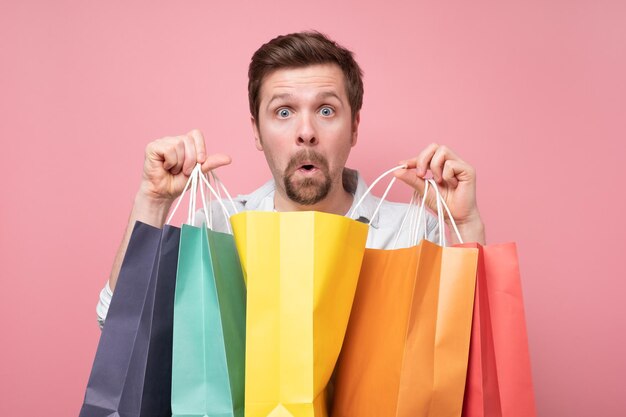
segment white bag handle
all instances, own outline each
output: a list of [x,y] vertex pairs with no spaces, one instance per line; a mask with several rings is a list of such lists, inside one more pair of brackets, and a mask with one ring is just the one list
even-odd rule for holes
[[[424,234],[423,239],[427,239],[426,220],[426,206],[425,204],[430,186],[430,179],[425,181],[424,193],[421,199],[421,202],[418,206],[418,212],[416,220],[411,222],[411,229],[409,237],[409,242],[412,247],[418,244],[419,240],[418,232],[420,223],[423,223],[424,227]],[[441,206],[439,199],[436,199],[437,205],[437,212],[439,236],[439,246],[445,246],[445,235],[444,224],[441,220],[440,212]],[[416,190],[416,195],[420,195],[417,192]]]
[[[445,201],[442,196],[436,183],[433,179],[427,179],[425,182],[425,186],[424,193],[418,216],[417,225],[425,213],[425,203],[429,188],[433,189],[436,195],[439,236],[439,246],[446,246],[447,244],[445,237],[445,227],[444,229],[445,220],[444,209],[450,219],[451,224],[459,242],[460,243],[464,243],[461,237],[455,221]],[[417,242],[413,243],[417,245]]]
[[188,209],[187,224],[191,224],[191,219],[193,211],[195,207],[195,197],[197,186],[197,176],[196,172],[197,168],[196,166],[192,171],[182,192],[177,201],[177,202],[166,221],[166,224],[170,224],[172,219],[179,207],[187,190],[191,189],[192,196],[190,197]]
[[[444,209],[450,219],[454,231],[458,239],[459,243],[463,243],[461,236],[454,219],[445,201],[442,196],[436,183],[433,179],[425,179],[424,193],[421,200],[421,204],[417,204],[419,200],[417,191],[414,192],[404,217],[394,240],[393,248],[396,248],[400,233],[405,224],[408,217],[410,230],[409,240],[414,247],[418,242],[418,237],[419,225],[423,223],[424,240],[427,236],[426,211],[426,199],[429,189],[432,188],[436,194],[437,212],[439,235],[439,246],[446,246],[445,229],[445,218]],[[406,169],[407,165],[401,165],[386,171],[377,178],[368,188],[348,214],[351,219],[357,209],[378,182],[386,176],[399,169]],[[388,193],[397,179],[394,177],[389,183],[378,204],[370,220],[370,224],[378,213]],[[418,209],[417,218],[414,220],[413,212]]]
[[[427,239],[426,206],[426,199],[429,189],[433,189],[436,195],[438,228],[439,232],[439,246],[447,246],[445,235],[445,222],[444,209],[450,219],[454,231],[460,243],[464,243],[461,237],[455,221],[437,186],[436,182],[432,178],[425,181],[424,193],[420,202],[418,191],[414,192],[405,215],[395,237],[394,242],[392,247],[395,249],[401,232],[405,226],[408,217],[409,220],[409,226],[410,231],[409,238],[409,243],[412,247],[418,244],[420,237],[418,233],[420,225],[423,225],[423,239]],[[417,216],[413,213],[417,210]]]
[[[223,190],[227,197],[233,209],[234,213],[238,213],[239,212],[235,204],[233,199],[227,189],[223,183],[219,178],[215,172],[214,170],[209,172],[213,178],[215,183]],[[217,186],[216,187],[217,192],[218,190],[218,196],[219,194],[219,190]]]
[[[413,233],[417,235],[417,230],[419,227],[419,223],[415,224],[417,217],[414,213],[418,208],[418,203],[417,205],[419,195],[416,189],[411,196],[411,201],[409,201],[409,205],[406,210],[406,212],[403,217],[393,242],[392,248],[395,249],[398,247],[398,241],[400,238],[400,234],[404,229],[407,219],[409,219],[409,243],[414,241],[416,238],[413,237]],[[424,230],[426,230],[426,223],[424,223]],[[424,236],[426,236],[426,232],[424,232]]]
[[[223,200],[220,190],[223,190],[232,207],[234,213],[237,214],[239,211],[236,206],[233,199],[228,191],[226,187],[216,174],[215,170],[212,170],[205,174],[200,174],[205,178],[201,181],[206,184],[207,181],[213,184],[213,187],[217,194],[217,200]],[[208,206],[209,224],[212,225],[213,223],[213,212],[212,207],[213,193],[209,193],[208,205],[205,199],[204,202],[205,212]],[[229,216],[227,212],[223,211],[225,218],[225,222],[228,223],[229,222],[228,217]]]
[[[207,187],[216,198],[221,207],[223,212],[226,225],[228,230],[231,235],[232,231],[229,219],[230,216],[224,204],[215,189],[211,185],[209,181],[206,176],[201,174],[200,177],[201,179]],[[226,190],[224,185],[222,184],[223,189],[225,190],[235,210],[235,213],[239,213],[236,208],[232,199]],[[205,208],[205,215],[210,208]],[[202,187],[200,192],[203,193]]]
[[[211,195],[215,197],[222,208],[225,217],[228,230],[231,231],[228,219],[229,215],[227,210],[213,186],[209,182],[201,170],[201,164],[197,164],[194,168],[175,206],[167,220],[166,224],[170,223],[182,200],[188,189],[191,191],[189,202],[188,215],[186,224],[195,224],[197,192],[198,184],[200,180],[200,189],[207,227],[212,228],[212,217],[209,217],[208,211],[211,209],[207,207],[203,184],[209,189]],[[234,203],[227,191],[224,185],[220,182],[222,189],[226,192],[231,203],[236,212],[238,212]]]
[[[401,169],[408,167],[405,165],[401,165],[386,171],[382,174],[371,184],[358,201],[349,212],[347,217],[353,218],[352,217],[357,209],[362,203],[367,196],[378,182],[386,176],[395,171]],[[394,183],[396,179],[395,176],[390,182],[372,216],[371,215],[370,223],[377,214],[389,191]]]
[[[413,194],[406,213],[396,234],[392,248],[393,247],[395,250],[401,232],[405,226],[407,218],[410,222],[409,226],[410,230],[409,242],[416,242],[412,244],[416,246],[418,239],[417,232],[421,221],[423,218],[424,239],[427,236],[426,223],[421,207],[423,207],[424,202],[423,200],[421,206],[418,205],[417,190]],[[352,217],[356,210],[379,181],[391,173],[399,169],[406,169],[407,165],[401,165],[386,171],[375,180],[371,184],[351,211],[349,212],[348,217]],[[369,225],[378,213],[396,179],[395,176],[389,183],[370,219]],[[416,221],[414,214],[412,213],[420,207]],[[426,189],[427,191],[428,184],[426,184]]]
[[[418,205],[417,190],[413,194],[406,213],[396,234],[392,247],[395,249],[401,232],[405,226],[407,220],[408,218],[410,223],[409,225],[410,231],[409,242],[415,241],[414,245],[416,245],[418,239],[417,232],[419,228],[420,220],[423,219],[424,239],[427,235],[425,216],[419,214],[416,221],[413,212],[420,206]],[[351,218],[356,210],[379,181],[391,173],[399,169],[406,169],[407,165],[401,165],[386,171],[375,180],[374,180],[354,207],[347,216]],[[380,200],[375,210],[370,219],[369,225],[378,213],[396,179],[395,176],[389,183]]]

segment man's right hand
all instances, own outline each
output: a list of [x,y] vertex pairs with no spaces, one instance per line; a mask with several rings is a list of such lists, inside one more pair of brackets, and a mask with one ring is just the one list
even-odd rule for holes
[[202,164],[202,171],[206,172],[228,164],[232,161],[228,155],[216,154],[207,156],[204,138],[199,130],[193,130],[185,135],[159,139],[147,145],[145,155],[143,177],[139,191],[136,195],[126,232],[116,255],[109,280],[110,289],[114,290],[127,247],[135,222],[139,221],[159,228],[163,226],[166,217],[172,203],[182,192],[190,175],[197,163]]
[[150,204],[169,206],[182,192],[192,171],[198,162],[202,165],[202,171],[206,172],[228,164],[232,161],[229,156],[222,154],[207,155],[205,143],[202,133],[198,130],[193,130],[185,135],[161,138],[148,144],[146,148],[142,181],[139,192],[137,197],[143,199]]

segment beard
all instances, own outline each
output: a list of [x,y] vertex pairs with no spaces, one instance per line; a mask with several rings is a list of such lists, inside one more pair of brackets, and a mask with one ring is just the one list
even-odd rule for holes
[[[306,206],[315,204],[326,198],[331,189],[332,183],[327,160],[323,156],[316,152],[311,150],[302,150],[297,153],[291,158],[287,167],[285,168],[283,178],[285,190],[288,198],[298,204]],[[309,163],[315,166],[321,173],[323,178],[312,177],[300,178],[296,178],[296,173],[303,163]]]

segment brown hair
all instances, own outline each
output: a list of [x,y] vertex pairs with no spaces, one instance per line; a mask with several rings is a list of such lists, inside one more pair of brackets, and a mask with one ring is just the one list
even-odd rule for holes
[[333,41],[323,34],[316,31],[306,31],[279,36],[264,44],[253,54],[248,71],[248,93],[250,112],[258,125],[258,120],[260,101],[260,90],[263,79],[273,71],[283,68],[297,68],[311,65],[333,63],[340,67],[344,75],[347,95],[349,100],[353,121],[362,105],[363,91],[362,70],[354,59],[352,52]]

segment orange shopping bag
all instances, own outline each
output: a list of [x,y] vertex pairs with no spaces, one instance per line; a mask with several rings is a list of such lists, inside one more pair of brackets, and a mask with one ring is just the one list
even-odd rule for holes
[[[440,230],[440,246],[425,240],[408,248],[389,250],[366,249],[345,341],[338,364],[332,417],[378,417],[382,416],[441,417],[461,415],[466,376],[478,252],[477,248],[444,247],[444,232]],[[425,215],[422,204],[416,225]],[[443,221],[443,210],[439,207],[440,227]]]
[[518,261],[515,244],[510,243],[498,245],[483,246],[476,244],[457,245],[462,247],[479,249],[479,258],[471,342],[465,398],[463,408],[463,417],[532,417],[536,415],[526,328]]

